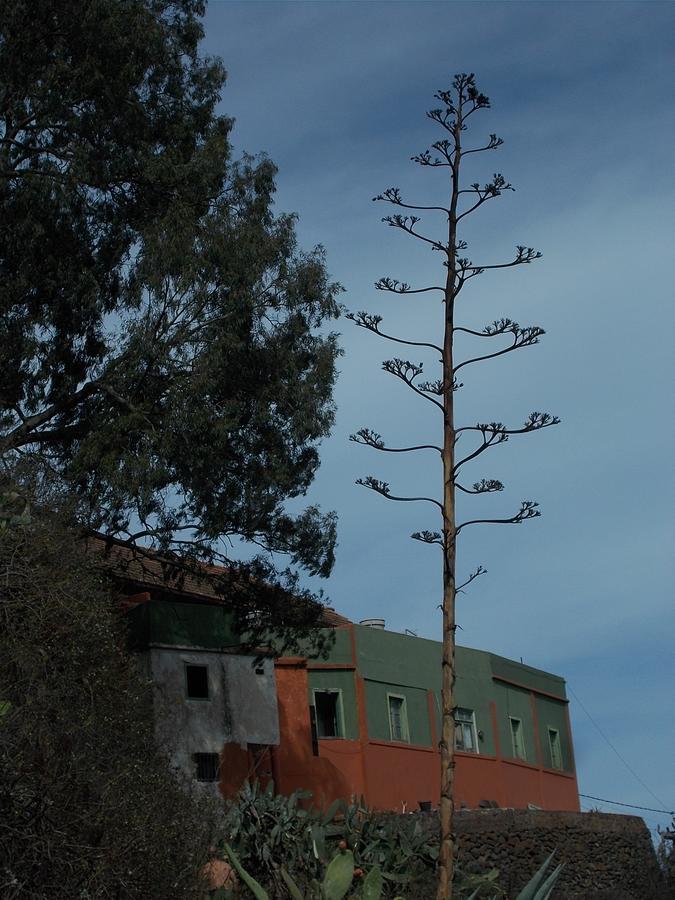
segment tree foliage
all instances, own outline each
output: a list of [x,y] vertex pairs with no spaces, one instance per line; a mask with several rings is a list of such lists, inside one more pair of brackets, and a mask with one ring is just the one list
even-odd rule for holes
[[0,530],[0,861],[0,894],[5,898],[89,897],[94,898],[192,898],[200,895],[200,872],[219,819],[206,798],[191,797],[184,784],[180,784],[154,745],[150,689],[124,651],[125,639],[110,587],[83,553],[81,542],[58,521],[42,515],[38,523],[10,526],[4,518]]
[[7,467],[29,458],[80,497],[79,520],[105,533],[206,560],[236,558],[240,539],[261,550],[255,573],[272,577],[271,553],[286,553],[291,565],[325,577],[332,565],[336,518],[313,507],[290,514],[285,501],[304,495],[318,467],[317,444],[333,422],[332,390],[338,349],[335,336],[322,327],[337,315],[339,286],[328,280],[321,246],[304,253],[297,245],[293,216],[273,213],[275,167],[267,158],[230,160],[230,119],[215,113],[225,75],[220,62],[199,56],[203,4],[194,0],[76,0],[72,3],[20,1],[3,5],[0,23],[0,322],[0,445]]

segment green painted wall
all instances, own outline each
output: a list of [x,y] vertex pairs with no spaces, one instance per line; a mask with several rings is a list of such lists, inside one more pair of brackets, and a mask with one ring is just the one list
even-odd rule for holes
[[507,758],[514,757],[510,717],[520,719],[526,755],[525,761],[533,764],[537,763],[534,729],[530,695],[528,691],[512,687],[499,682],[494,682],[494,694],[497,706],[497,718],[502,757]]
[[[425,692],[429,689],[433,690],[437,734],[440,734],[440,703],[442,647],[439,642],[362,626],[355,626],[357,657],[359,672],[367,681],[384,685],[394,692],[404,693],[403,688],[415,688]],[[492,755],[496,753],[489,703],[494,697],[490,654],[464,647],[457,647],[456,705],[474,710],[477,732],[482,732],[483,737],[477,739],[480,753]],[[378,692],[367,684],[366,698],[369,735],[377,739],[389,739],[388,709],[385,690]],[[416,724],[421,739],[415,742],[430,746],[431,734],[426,697],[424,707],[425,724]],[[415,709],[420,711],[421,705],[416,700]]]
[[309,690],[308,701],[311,706],[314,702],[313,690],[340,690],[342,694],[342,705],[344,728],[344,739],[357,740],[359,736],[354,672],[350,670],[308,670],[308,684]]
[[425,689],[375,681],[365,679],[365,688],[368,728],[368,737],[376,740],[391,741],[389,718],[389,710],[388,693],[405,697],[408,727],[410,743],[425,746],[432,746],[432,738],[429,717],[427,693]]
[[[308,659],[340,665],[352,663],[351,641],[349,631],[345,629],[324,628],[318,632],[323,640],[317,641],[307,640],[299,642],[297,652],[291,655],[304,656]],[[318,647],[323,642],[323,652],[319,652]]]
[[132,646],[137,648],[146,647],[151,643],[217,649],[227,646],[237,645],[238,641],[231,628],[231,614],[222,606],[164,601],[153,601],[141,604],[129,611],[127,616]]
[[548,733],[548,728],[558,729],[562,754],[563,770],[571,772],[573,768],[572,761],[572,752],[569,737],[565,704],[545,697],[537,696],[536,701],[537,716],[539,725],[541,746],[544,766],[551,767],[552,763]]
[[566,699],[564,679],[558,676],[494,654],[489,654],[492,670],[494,675],[522,684],[537,690],[552,694],[562,699]]

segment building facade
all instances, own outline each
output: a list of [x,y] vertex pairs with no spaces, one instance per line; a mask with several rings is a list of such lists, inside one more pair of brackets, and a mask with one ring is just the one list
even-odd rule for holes
[[[135,649],[154,687],[156,737],[178,769],[203,784],[205,790],[232,797],[248,778],[273,779],[278,791],[310,790],[316,803],[325,806],[335,799],[364,798],[369,807],[410,811],[439,804],[441,643],[349,622],[333,613],[331,627],[324,630],[331,648],[323,658],[313,658],[311,646],[294,658],[243,654],[224,605],[196,597],[172,597],[152,591],[126,598]],[[487,652],[457,647],[455,801],[462,806],[540,807],[546,809],[579,810],[578,793],[564,679]]]
[[[379,809],[418,810],[419,804],[437,806],[440,794],[440,717],[441,644],[433,641],[350,623],[335,629],[335,640],[328,659],[282,659],[275,662],[281,743],[274,751],[276,783],[283,792],[302,787],[310,790],[323,805],[336,797],[363,796],[369,805]],[[487,652],[457,647],[455,800],[458,805],[473,808],[483,805],[571,810],[580,809],[564,680],[557,676]]]

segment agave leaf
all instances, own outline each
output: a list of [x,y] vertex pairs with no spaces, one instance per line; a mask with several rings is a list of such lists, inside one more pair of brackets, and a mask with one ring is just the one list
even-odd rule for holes
[[322,887],[325,900],[343,900],[352,883],[354,868],[354,860],[352,852],[348,850],[339,853],[332,859],[326,870]]
[[281,875],[290,893],[292,900],[304,900],[303,896],[296,884],[284,867],[282,866],[280,870]]
[[269,900],[269,896],[262,886],[245,871],[236,855],[228,843],[224,843],[224,848],[227,855],[239,876],[253,894],[256,900]]
[[535,896],[534,900],[548,900],[554,888],[558,878],[561,872],[564,867],[563,864],[559,864],[546,879],[537,892]]
[[383,876],[378,866],[372,868],[364,880],[363,885],[362,894],[363,900],[380,900],[383,888]]
[[399,884],[407,884],[411,883],[414,879],[413,875],[402,873],[391,873],[383,872],[383,878],[389,881]]
[[343,800],[337,799],[330,805],[328,809],[323,816],[322,820],[322,824],[325,825],[329,824],[334,818],[336,814],[344,805]]
[[528,883],[517,896],[515,900],[541,900],[537,896],[537,892],[544,879],[550,863],[556,851],[552,851]]

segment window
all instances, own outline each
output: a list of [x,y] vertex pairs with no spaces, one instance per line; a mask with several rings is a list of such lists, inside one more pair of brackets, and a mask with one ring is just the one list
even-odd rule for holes
[[526,755],[523,734],[522,724],[521,720],[510,716],[510,721],[512,741],[513,753],[514,757],[522,759],[526,759]]
[[196,766],[196,779],[201,782],[214,782],[218,780],[219,774],[219,753],[196,753],[192,755]]
[[454,717],[455,719],[455,749],[464,752],[478,753],[478,746],[476,736],[475,716],[473,710],[462,708],[456,708]]
[[185,664],[186,696],[191,699],[209,700],[208,665],[193,665]]
[[563,769],[560,739],[558,729],[548,728],[548,734],[551,757],[551,766],[555,769]]
[[316,726],[318,739],[344,737],[341,704],[341,692],[337,690],[314,690],[314,702],[316,718]]
[[409,736],[406,707],[406,701],[404,697],[397,695],[387,694],[388,704],[390,731],[392,741],[409,742]]

